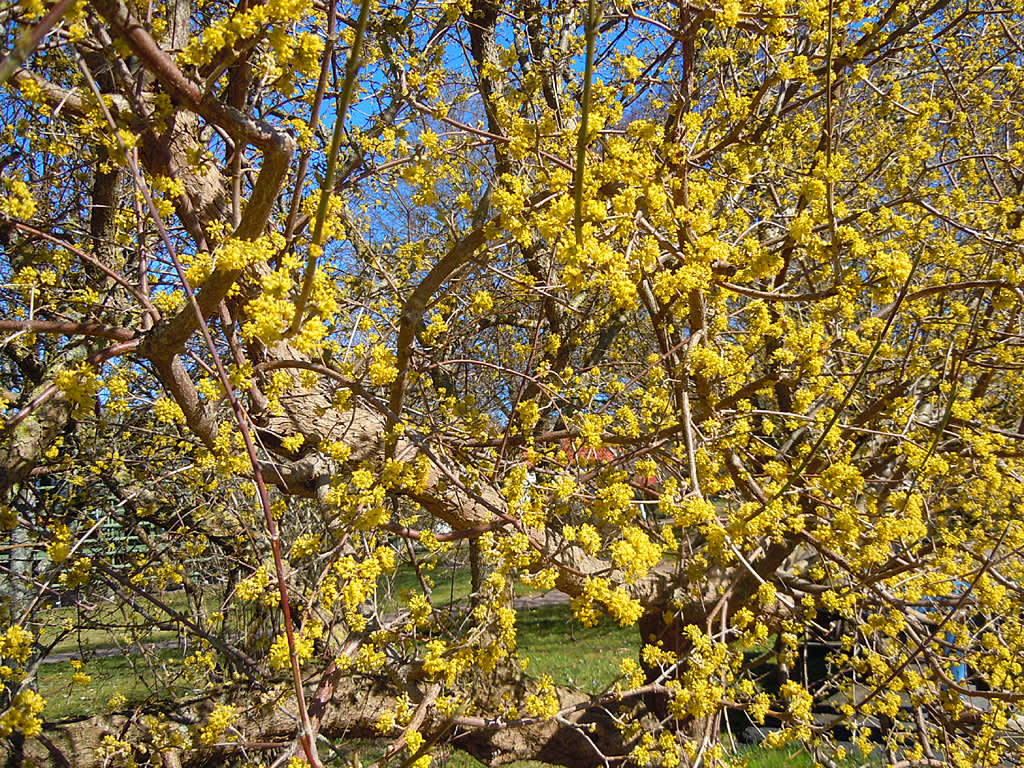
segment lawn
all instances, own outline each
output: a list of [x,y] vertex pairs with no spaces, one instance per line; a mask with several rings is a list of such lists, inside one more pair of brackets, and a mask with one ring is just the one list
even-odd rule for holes
[[400,610],[411,592],[422,592],[421,575],[431,590],[431,600],[436,609],[465,600],[472,593],[470,573],[468,569],[441,562],[433,563],[426,561],[421,566],[419,576],[410,565],[404,564],[398,567],[392,577],[380,579],[378,590],[378,608],[383,614]]
[[592,628],[586,628],[573,619],[568,605],[563,604],[520,610],[518,616],[520,655],[530,658],[529,670],[533,675],[549,674],[556,684],[574,686],[588,693],[600,693],[607,689],[619,674],[621,660],[626,657],[636,658],[638,650],[638,634],[635,628],[622,628],[607,618]]
[[87,684],[72,683],[72,668],[69,662],[40,665],[37,675],[38,691],[47,701],[45,716],[49,722],[95,715],[109,710],[108,703],[116,695],[122,696],[127,704],[139,703],[158,692],[163,696],[168,696],[169,686],[163,678],[168,669],[178,667],[172,662],[182,653],[177,649],[161,649],[142,655],[136,654],[93,657],[83,669],[91,678]]
[[[57,640],[51,653],[65,653],[86,654],[94,650],[126,645],[137,640],[147,643],[154,643],[171,640],[177,637],[177,631],[156,626],[171,619],[168,615],[155,606],[139,599],[137,605],[115,600],[98,600],[94,603],[50,608],[37,614],[36,624],[30,626],[36,632],[41,645],[48,647]],[[159,598],[172,610],[181,614],[190,615],[184,590],[179,589],[160,594]],[[219,599],[212,596],[205,601],[208,613],[219,606]]]
[[[613,686],[623,658],[636,658],[639,639],[635,628],[622,628],[608,619],[589,629],[575,620],[567,603],[519,609],[518,614],[518,643],[521,656],[530,658],[528,670],[535,676],[549,674],[556,684],[573,686],[593,695]],[[84,670],[92,677],[88,684],[71,684],[71,661],[42,665],[38,673],[39,692],[48,700],[46,715],[50,721],[89,715],[106,711],[109,699],[118,693],[132,705],[157,694],[167,696],[168,688],[163,679],[169,670],[180,668],[181,648],[156,646],[143,654],[92,656]],[[471,590],[468,570],[440,566],[420,573],[432,581],[432,601],[438,609],[467,600]],[[810,768],[814,763],[807,751],[794,747],[774,751],[742,746],[740,752],[751,768]],[[378,593],[378,608],[382,613],[398,610],[410,590],[420,591],[420,577],[410,567],[402,567]],[[54,649],[59,652],[86,653],[112,645],[109,633],[101,630],[83,630],[65,637]],[[337,765],[350,765],[353,758],[372,759],[383,750],[383,745],[371,742],[345,743],[343,751],[347,757]],[[78,620],[73,607],[52,610],[49,627],[44,629],[43,638],[52,639],[57,628],[67,620]],[[438,756],[436,763],[454,768],[481,768],[481,764],[462,752]],[[177,611],[185,606],[183,593],[169,593],[166,600]],[[160,630],[153,632],[151,642],[173,639],[173,633]],[[514,763],[511,768],[543,768],[543,763]],[[125,624],[139,626],[141,616],[120,617]],[[180,679],[178,696],[191,686]],[[846,761],[843,766],[856,766],[857,762]]]

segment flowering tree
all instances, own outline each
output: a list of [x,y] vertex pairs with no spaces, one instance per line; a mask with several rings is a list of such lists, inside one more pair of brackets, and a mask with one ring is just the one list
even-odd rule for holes
[[[734,712],[774,726],[770,743],[806,742],[825,756],[837,732],[870,752],[872,736],[899,765],[994,765],[1016,759],[1007,730],[1023,694],[1021,324],[1024,63],[1020,9],[963,0],[578,3],[256,1],[27,1],[3,5],[0,382],[0,518],[5,538],[0,730],[14,752],[65,765],[196,765],[282,759],[322,766],[339,738],[373,735],[390,743],[383,759],[425,766],[433,749],[454,744],[493,764],[528,757],[569,766],[730,764],[717,734]],[[133,707],[117,696],[88,723],[52,723],[34,681],[47,605],[77,597],[80,610],[58,633],[105,627],[135,643],[155,627],[176,632],[189,650],[161,663],[165,694]],[[616,686],[596,698],[524,674],[510,598],[516,583],[568,593],[576,619],[590,625],[604,615],[639,630],[640,657],[626,657]],[[480,562],[475,594],[462,611],[435,611],[422,561],[466,542]],[[386,610],[376,603],[378,583],[400,565],[416,571],[421,588]],[[838,628],[826,677],[802,673],[810,642]],[[131,551],[104,546],[112,529],[142,543]],[[122,619],[89,618],[100,603]]]

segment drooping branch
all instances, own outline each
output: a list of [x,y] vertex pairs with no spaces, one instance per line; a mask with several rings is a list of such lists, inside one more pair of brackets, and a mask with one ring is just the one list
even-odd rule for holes
[[[564,686],[558,690],[560,716],[552,719],[523,717],[512,721],[463,715],[443,717],[429,703],[425,683],[404,691],[392,681],[407,676],[396,672],[389,678],[342,675],[329,668],[324,671],[312,709],[320,738],[333,739],[382,738],[377,727],[381,714],[392,709],[398,696],[410,692],[419,713],[418,728],[428,743],[447,743],[494,767],[516,760],[537,760],[570,768],[594,768],[605,763],[605,757],[623,757],[628,749],[609,711],[644,694],[643,690],[592,698]],[[296,714],[293,702],[270,695],[253,696],[252,692],[236,691],[232,699],[248,714],[244,723],[237,723],[231,736],[211,745],[192,744],[175,753],[181,768],[208,766],[253,750],[286,755],[291,748]],[[109,734],[139,745],[151,743],[154,737],[138,714],[132,719],[122,714],[95,717],[76,723],[49,727],[45,737],[77,768],[99,768],[103,764],[97,748]],[[537,686],[521,673],[505,668],[493,675],[479,677],[472,690],[470,706],[488,712],[498,700],[523,701]],[[212,701],[192,702],[191,711],[212,709]],[[29,744],[28,757],[34,757],[46,748],[41,744]],[[384,737],[401,739],[401,730]]]
[[[295,148],[295,141],[284,132],[262,121],[249,118],[232,107],[222,104],[190,80],[120,0],[95,0],[94,5],[120,37],[124,39],[171,95],[190,109],[224,130],[238,142],[251,144],[263,152],[262,164],[234,237],[245,240],[255,239],[263,233],[272,208],[284,183]],[[141,352],[152,359],[178,352],[197,327],[199,321],[191,309],[187,307],[148,338]],[[235,285],[241,275],[241,270],[216,268],[195,296],[203,319],[212,316],[230,288]]]

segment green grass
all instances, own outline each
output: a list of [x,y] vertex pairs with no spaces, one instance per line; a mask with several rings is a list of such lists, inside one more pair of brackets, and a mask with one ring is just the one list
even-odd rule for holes
[[[801,746],[791,745],[783,748],[771,749],[764,748],[757,746],[747,746],[740,749],[736,754],[747,761],[747,768],[812,768],[815,764],[813,757],[809,750]],[[857,749],[856,754],[849,754],[842,760],[834,761],[841,768],[860,768],[864,766],[874,767],[881,764],[874,758],[865,759]]]
[[[459,603],[469,597],[472,592],[470,571],[467,567],[441,561],[432,562],[428,559],[421,562],[420,572],[430,591],[431,600],[436,609]],[[381,612],[386,613],[400,610],[411,593],[422,593],[423,588],[418,575],[410,564],[401,564],[392,576],[380,579],[377,593],[378,605]],[[517,597],[537,594],[517,581],[515,593]]]
[[[462,568],[439,562],[430,569],[431,562],[421,564],[420,572],[430,591],[431,600],[436,609],[466,599],[472,592],[470,571],[466,568]],[[423,587],[415,570],[410,565],[404,564],[397,568],[394,575],[380,580],[378,590],[378,606],[382,613],[396,612],[402,608],[411,593],[422,593]]]
[[[182,655],[179,649],[163,649],[146,655],[94,657],[82,669],[93,678],[87,685],[76,685],[71,682],[72,668],[69,662],[40,665],[37,674],[38,691],[47,701],[45,716],[49,722],[91,715],[107,711],[107,703],[116,693],[124,696],[128,705],[140,703],[155,693],[167,697],[170,687],[161,679],[164,673]],[[183,692],[192,688],[179,683]]]
[[739,749],[737,756],[747,759],[748,768],[811,768],[814,762],[807,750],[801,747],[789,747],[774,749],[766,749],[755,746]]
[[[87,628],[75,630],[61,637],[54,647],[51,653],[68,653],[80,656],[87,655],[96,650],[109,648],[118,644],[126,644],[125,631],[112,632],[108,629]],[[171,630],[153,629],[138,629],[138,640],[145,644],[171,640],[177,637],[177,633]],[[39,634],[41,643],[47,645],[58,636],[58,628],[53,626],[43,627]]]
[[[614,622],[603,620],[597,627],[585,628],[573,618],[568,605],[562,604],[520,610],[518,618],[519,654],[530,658],[529,672],[534,675],[549,674],[556,684],[574,686],[593,694],[606,690],[618,676],[621,658],[636,656],[637,638],[635,629],[618,627]],[[71,661],[41,665],[39,673],[40,691],[48,700],[47,718],[56,719],[100,712],[113,693],[123,693],[131,703],[149,696],[155,676],[142,655],[132,654],[127,656],[92,657],[83,670],[92,676],[92,682],[84,686],[70,686]],[[467,571],[437,568],[432,572],[434,605],[439,608],[465,600],[470,593],[469,575]],[[91,651],[115,646],[110,633],[99,629],[77,630],[57,644],[53,652],[88,656]],[[412,590],[420,591],[419,580],[410,568],[402,568],[378,596],[381,612],[400,607],[402,596]],[[59,608],[52,612],[50,626],[43,628],[42,636],[48,643],[65,620],[78,618],[75,608]],[[170,665],[178,649],[165,649],[156,654],[161,666]],[[149,642],[174,639],[174,632],[156,630],[151,633]]]
[[[621,628],[612,620],[604,619],[595,627],[587,628],[574,619],[568,605],[560,604],[520,610],[518,614],[518,648],[520,655],[530,659],[529,672],[534,675],[549,674],[556,684],[577,687],[591,694],[606,690],[619,674],[621,659],[626,656],[635,658],[638,650],[638,636],[635,628]],[[433,581],[432,601],[436,609],[466,600],[471,593],[469,569],[439,566],[423,573]],[[403,565],[377,595],[382,612],[399,609],[411,591],[422,592],[420,581],[411,567]],[[518,584],[517,596],[534,594]]]
[[[618,676],[621,658],[628,656],[636,658],[639,636],[634,628],[621,628],[611,620],[604,620],[596,627],[586,628],[574,619],[567,603],[520,610],[518,614],[518,643],[520,656],[530,657],[529,672],[535,676],[550,674],[555,684],[575,686],[589,693],[599,693],[609,688]],[[344,748],[345,757],[335,762],[339,766],[348,766],[357,756],[365,764],[378,757],[386,747],[386,742],[360,741],[346,744]],[[483,764],[467,754],[458,750],[436,756],[434,764],[448,768],[483,768]],[[462,571],[454,574],[455,602],[469,595],[469,573]],[[398,589],[419,589],[418,581],[412,572],[400,569],[395,580]],[[435,573],[434,606],[445,605],[438,597],[443,587],[451,592],[452,580],[442,582]],[[518,761],[510,764],[508,768],[547,768],[547,764],[534,761]]]
[[[34,624],[29,626],[37,633],[39,643],[47,647],[60,636],[51,653],[83,653],[127,643],[126,634],[147,643],[173,639],[178,633],[172,629],[161,629],[153,626],[154,622],[172,621],[170,617],[157,607],[140,599],[140,610],[123,603],[98,601],[89,607],[69,606],[47,609],[38,613]],[[191,615],[184,590],[176,590],[159,594],[158,598],[174,611],[186,615]],[[219,599],[211,595],[206,602],[208,611],[219,608]],[[74,628],[69,634],[66,627]]]
[[[567,603],[522,609],[518,613],[518,654],[530,659],[528,670],[532,676],[550,675],[555,684],[573,686],[593,695],[609,689],[618,677],[622,658],[636,658],[639,643],[636,628],[622,628],[608,618],[588,629],[575,620]],[[107,702],[115,693],[125,696],[129,705],[138,703],[157,693],[167,697],[169,690],[160,677],[181,667],[181,649],[171,648],[142,655],[95,657],[86,664],[85,671],[93,677],[88,685],[70,685],[72,667],[69,661],[39,666],[38,677],[39,691],[48,701],[46,717],[51,721],[105,712]],[[465,601],[471,591],[468,569],[438,565],[434,570],[420,572],[432,580],[432,601],[437,609]],[[749,768],[811,768],[813,760],[806,750],[794,746],[772,751],[756,747],[741,747],[738,755],[746,760]],[[379,610],[383,613],[400,609],[409,592],[422,590],[419,578],[410,566],[401,566],[390,580],[383,580],[377,596]],[[55,650],[75,652],[112,646],[109,633],[103,630],[85,629],[62,640]],[[346,742],[343,747],[344,756],[328,763],[339,766],[350,764],[355,756],[367,763],[380,755],[387,744],[372,740]],[[438,755],[434,764],[451,768],[482,768],[482,764],[463,752]],[[80,618],[73,607],[51,610],[44,638],[68,619],[75,621]],[[166,600],[177,610],[185,609],[183,593],[169,593]],[[545,764],[530,761],[513,763],[509,768],[545,768]],[[845,768],[865,765],[865,761],[848,758],[840,764]],[[174,637],[172,632],[154,631],[153,640]],[[181,696],[190,687],[179,681],[180,690],[170,692]]]
[[598,693],[607,689],[620,673],[620,662],[625,657],[636,658],[638,650],[638,634],[635,628],[622,628],[612,621],[604,618],[596,627],[585,628],[573,618],[569,606],[562,604],[518,611],[519,654],[530,658],[529,672],[534,675],[549,674],[556,684],[574,686],[588,693]]

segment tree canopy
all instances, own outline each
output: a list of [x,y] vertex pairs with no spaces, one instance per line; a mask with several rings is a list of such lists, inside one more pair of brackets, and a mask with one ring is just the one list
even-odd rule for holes
[[[1023,462],[1024,20],[1020,4],[975,0],[448,1],[338,0],[24,0],[0,3],[0,518],[4,550],[0,645],[0,732],[14,753],[56,765],[325,764],[344,738],[387,739],[381,762],[425,768],[433,751],[454,745],[493,765],[525,757],[568,766],[734,764],[718,733],[737,713],[771,729],[770,744],[805,743],[834,758],[848,740],[901,766],[994,766],[1021,759],[1012,731],[1024,692]],[[163,688],[139,703],[115,695],[83,723],[50,718],[35,675],[60,638],[95,629],[141,645],[171,629],[180,648],[154,671]],[[515,587],[566,592],[576,621],[637,627],[640,652],[624,654],[618,683],[596,696],[533,677],[516,647]],[[437,611],[428,568],[471,552],[473,596]],[[388,603],[380,590],[397,568],[415,572],[417,587]],[[827,648],[828,675],[806,672],[814,644]],[[71,687],[88,681],[88,663],[67,673]]]

